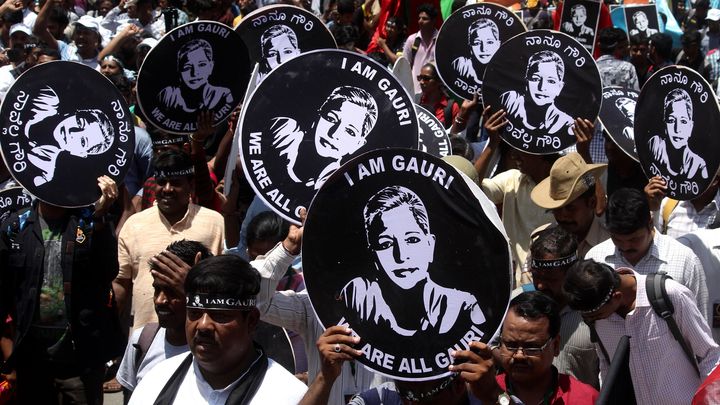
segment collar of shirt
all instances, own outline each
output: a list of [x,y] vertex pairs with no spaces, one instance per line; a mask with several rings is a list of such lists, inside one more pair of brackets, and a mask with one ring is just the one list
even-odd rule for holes
[[599,62],[609,60],[613,60],[615,59],[613,55],[609,54],[605,54],[607,55],[602,55],[596,59],[596,62]]
[[583,241],[579,241],[581,245],[587,245],[587,250],[608,239],[609,239],[609,234],[602,224],[602,221],[600,217],[595,216],[586,236]]
[[227,399],[236,385],[244,378],[255,363],[261,359],[261,355],[257,353],[257,358],[249,365],[247,370],[236,379],[224,388],[216,390],[206,381],[195,358],[193,358],[192,364],[196,382],[197,382],[198,389],[203,398],[208,399],[210,403],[216,402],[217,398],[225,397]]
[[189,203],[185,214],[181,220],[174,224],[170,224],[164,215],[157,206],[157,201],[155,207],[157,209],[158,215],[161,221],[166,227],[169,230],[178,232],[190,226],[192,219],[199,210],[201,208],[193,203]]

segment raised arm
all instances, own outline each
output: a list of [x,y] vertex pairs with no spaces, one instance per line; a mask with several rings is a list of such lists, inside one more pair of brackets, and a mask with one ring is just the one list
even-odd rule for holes
[[59,49],[58,41],[56,40],[48,29],[48,26],[50,11],[55,3],[54,1],[47,0],[41,9],[38,15],[33,28],[34,35],[43,42],[45,42],[49,48],[55,49]]

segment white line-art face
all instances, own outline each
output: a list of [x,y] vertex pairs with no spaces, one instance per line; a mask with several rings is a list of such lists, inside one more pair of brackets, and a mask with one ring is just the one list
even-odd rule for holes
[[528,63],[527,77],[530,96],[534,103],[539,106],[544,106],[554,103],[555,99],[560,93],[564,85],[563,77],[564,73],[564,65],[561,58],[553,52],[547,51],[541,51],[531,57]]
[[[186,52],[182,53],[179,62],[181,78],[187,87],[194,90],[198,89],[208,84],[209,77],[212,73],[214,66],[211,54],[212,50],[208,51],[202,44],[200,46]],[[201,41],[210,46],[206,41],[200,40]]]
[[646,15],[643,11],[638,11],[633,14],[633,20],[635,24],[637,29],[640,31],[645,31],[648,27],[648,19]]
[[679,149],[687,147],[688,141],[692,133],[694,123],[692,115],[692,101],[685,91],[681,89],[677,89],[666,96],[665,104],[664,119],[669,140],[675,149]]
[[98,110],[83,110],[67,117],[58,124],[53,131],[53,136],[60,149],[66,151],[75,156],[82,157],[89,155],[101,154],[109,148],[112,143],[114,137],[110,134],[106,135],[104,131],[108,131],[112,129],[109,123],[101,122],[107,119],[103,113]]
[[391,208],[379,208],[380,212],[375,215],[368,231],[369,244],[375,255],[378,268],[387,274],[388,278],[401,288],[406,290],[414,287],[429,276],[428,270],[434,256],[435,236],[429,232],[427,225],[421,226],[417,217],[419,210],[425,219],[427,215],[424,206],[417,196],[411,191],[398,186],[402,193],[409,193],[417,202],[403,202]]
[[279,25],[270,28],[264,32],[261,38],[261,47],[262,55],[265,59],[270,70],[291,59],[301,53],[298,47],[297,35],[288,27],[284,25]]
[[471,49],[474,58],[483,64],[488,64],[492,57],[499,48],[501,43],[499,39],[499,32],[497,26],[492,20],[485,19],[481,19],[471,25],[469,29],[469,35],[468,39]]
[[627,118],[632,122],[634,122],[634,112],[636,104],[636,101],[626,97],[620,97],[615,102],[616,106],[624,115]]
[[315,125],[314,142],[317,153],[321,156],[338,160],[359,150],[366,142],[366,136],[372,129],[377,119],[377,106],[371,95],[364,90],[348,86],[344,86],[334,90],[328,99],[320,108],[318,120]]
[[583,5],[576,5],[571,8],[571,12],[572,22],[576,27],[582,26],[585,22],[587,18],[587,14],[586,9]]

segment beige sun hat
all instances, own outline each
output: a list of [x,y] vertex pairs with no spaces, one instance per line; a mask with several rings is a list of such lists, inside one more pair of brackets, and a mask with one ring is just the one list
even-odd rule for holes
[[587,175],[591,175],[598,178],[607,165],[605,164],[587,164],[578,152],[572,152],[558,159],[553,165],[550,171],[550,175],[533,188],[531,194],[531,198],[535,204],[543,208],[549,209],[553,209],[561,207],[573,201],[589,189],[588,181],[586,179]]

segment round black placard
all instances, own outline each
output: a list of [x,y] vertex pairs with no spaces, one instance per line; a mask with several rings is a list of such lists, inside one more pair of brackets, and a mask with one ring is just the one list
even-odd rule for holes
[[441,159],[419,151],[395,148],[371,151],[348,162],[332,176],[313,199],[304,228],[303,247],[303,266],[307,290],[316,314],[325,327],[342,324],[348,325],[362,340],[356,347],[365,353],[358,361],[375,371],[402,380],[425,380],[447,375],[452,360],[448,351],[465,349],[471,340],[487,342],[499,328],[509,301],[511,286],[511,260],[508,243],[494,206],[472,182]]
[[618,147],[634,160],[639,161],[635,145],[634,132],[633,126],[635,114],[635,109],[639,94],[637,91],[628,88],[613,86],[603,88],[603,101],[599,116],[599,120],[611,138]]
[[0,145],[4,160],[12,175],[23,187],[38,198],[54,205],[68,207],[88,206],[99,198],[100,192],[96,179],[104,174],[121,184],[134,153],[134,128],[130,113],[123,96],[111,82],[96,70],[75,62],[57,61],[35,66],[21,75],[9,90],[0,110]]
[[560,27],[560,31],[570,36],[580,43],[592,54],[594,50],[596,34],[600,15],[601,6],[601,2],[592,0],[564,0],[563,4]]
[[660,175],[667,181],[667,197],[679,200],[689,200],[698,196],[710,185],[720,165],[720,157],[717,152],[720,148],[720,140],[715,131],[720,125],[720,110],[714,94],[709,84],[694,70],[678,66],[669,66],[658,71],[643,86],[637,103],[634,123],[636,146],[640,162],[647,177]]
[[485,104],[492,106],[492,110],[504,109],[507,113],[508,124],[501,133],[504,140],[517,149],[530,153],[539,154],[555,153],[572,145],[577,141],[571,129],[575,118],[583,118],[593,121],[597,118],[601,102],[602,84],[595,61],[585,48],[569,36],[555,31],[545,30],[534,30],[517,36],[505,43],[492,59],[486,70],[483,89]]
[[258,63],[259,67],[258,76],[258,82],[262,81],[273,69],[288,60],[305,52],[312,50],[336,48],[336,44],[332,35],[324,23],[312,13],[299,7],[288,5],[273,5],[258,9],[244,17],[236,29],[247,46],[252,64]]
[[417,115],[419,123],[419,150],[430,154],[437,157],[442,157],[450,155],[452,153],[449,136],[442,124],[431,112],[419,105],[415,105]]
[[243,168],[250,183],[260,197],[282,217],[299,224],[299,209],[308,205],[316,191],[332,172],[351,157],[372,149],[391,147],[418,148],[418,122],[412,100],[404,88],[385,67],[362,55],[342,50],[319,50],[302,54],[278,67],[260,83],[250,99],[245,103],[240,127],[240,151]]
[[239,35],[226,25],[211,21],[197,21],[180,26],[166,34],[147,56],[138,75],[137,88],[138,103],[144,114],[152,124],[169,133],[185,134],[194,132],[197,128],[197,115],[204,110],[213,111],[215,124],[225,120],[242,100],[249,78],[251,70],[247,49]]
[[33,198],[21,187],[12,187],[4,190],[0,190],[0,225],[13,213],[25,207],[30,206]]
[[493,3],[479,3],[465,6],[450,15],[441,28],[438,35],[436,49],[436,60],[438,73],[443,81],[450,90],[464,99],[472,99],[474,94],[481,95],[482,82],[485,69],[492,57],[504,42],[527,30],[522,21],[516,14],[504,7]]

